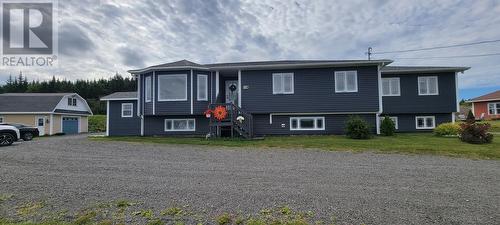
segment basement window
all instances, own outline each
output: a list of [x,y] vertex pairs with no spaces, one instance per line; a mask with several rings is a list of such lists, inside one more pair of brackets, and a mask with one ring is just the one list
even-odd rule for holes
[[[398,117],[389,117],[389,120],[390,118],[393,122],[395,126],[395,129],[398,130]],[[382,123],[385,118],[386,117],[381,116],[380,118],[379,116],[380,124],[382,124]]]
[[195,131],[195,119],[165,119],[165,130],[166,132],[179,131]]
[[290,117],[290,130],[325,130],[325,118],[323,117]]
[[435,128],[435,117],[433,116],[417,116],[415,120],[416,120],[416,129],[431,129]]

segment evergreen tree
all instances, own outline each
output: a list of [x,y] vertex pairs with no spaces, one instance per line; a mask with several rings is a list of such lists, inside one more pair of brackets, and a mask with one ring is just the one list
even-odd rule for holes
[[54,76],[49,80],[40,81],[38,80],[29,82],[27,77],[20,72],[18,76],[14,79],[11,74],[3,86],[0,83],[0,93],[22,93],[26,92],[35,93],[77,93],[85,99],[86,99],[94,114],[104,114],[106,109],[104,102],[99,101],[99,98],[114,92],[123,91],[136,91],[136,81],[130,77],[123,77],[117,73],[112,77],[108,79],[102,79],[87,80],[79,79],[75,81],[61,80]]

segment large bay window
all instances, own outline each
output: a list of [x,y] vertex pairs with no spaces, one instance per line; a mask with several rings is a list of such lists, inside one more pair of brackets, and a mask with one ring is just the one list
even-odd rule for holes
[[206,75],[197,75],[197,100],[200,101],[207,101],[208,99],[208,76]]
[[172,75],[158,75],[158,101],[187,101],[187,74],[174,74]]
[[152,81],[151,76],[147,76],[145,79],[145,89],[144,87],[145,95],[145,102],[151,102],[152,96],[152,91],[151,89],[152,85]]

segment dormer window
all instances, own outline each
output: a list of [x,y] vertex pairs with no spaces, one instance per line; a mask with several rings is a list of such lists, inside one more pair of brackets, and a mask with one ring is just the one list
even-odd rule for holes
[[77,99],[73,97],[68,97],[68,106],[77,106]]

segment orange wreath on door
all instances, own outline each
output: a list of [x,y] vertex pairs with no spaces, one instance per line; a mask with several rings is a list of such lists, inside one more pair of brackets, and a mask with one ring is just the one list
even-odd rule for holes
[[218,120],[220,121],[226,118],[227,114],[227,111],[225,107],[223,106],[217,106],[213,111],[214,117]]

